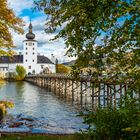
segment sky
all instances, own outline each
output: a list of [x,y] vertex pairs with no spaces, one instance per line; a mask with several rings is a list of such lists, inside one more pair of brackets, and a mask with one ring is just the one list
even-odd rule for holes
[[33,12],[32,7],[33,9],[33,0],[8,0],[8,6],[13,9],[15,13],[18,17],[22,18],[25,24],[24,29],[25,33],[24,35],[20,35],[13,32],[12,32],[14,43],[14,44],[16,47],[16,51],[21,51],[23,47],[23,40],[26,40],[25,35],[28,31],[28,28],[30,20],[31,19],[33,27],[33,32],[36,36],[36,38],[35,38],[38,42],[38,53],[39,53],[48,57],[49,59],[51,56],[51,54],[55,54],[54,55],[58,60],[60,63],[65,62],[66,62],[76,59],[74,58],[70,58],[66,56],[65,55],[66,50],[65,48],[65,44],[62,38],[54,41],[50,41],[50,39],[54,37],[56,35],[54,33],[48,34],[49,33],[45,33],[44,29],[45,29],[46,15],[42,12],[37,11]]

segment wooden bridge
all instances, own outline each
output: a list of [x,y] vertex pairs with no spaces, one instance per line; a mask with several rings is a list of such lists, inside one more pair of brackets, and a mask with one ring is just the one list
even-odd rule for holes
[[46,88],[46,90],[54,92],[54,93],[60,97],[79,105],[86,106],[86,107],[107,106],[111,104],[114,106],[116,106],[119,101],[120,105],[122,101],[122,96],[125,94],[128,87],[127,84],[118,84],[115,82],[110,83],[106,82],[103,82],[101,78],[97,80],[87,76],[85,77],[83,76],[77,80],[70,75],[62,74],[48,74],[44,75],[33,75],[26,77],[26,79],[25,80],[41,87]]

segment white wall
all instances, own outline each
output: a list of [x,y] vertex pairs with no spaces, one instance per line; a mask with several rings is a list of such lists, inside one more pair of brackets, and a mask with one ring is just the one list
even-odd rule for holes
[[4,74],[4,75],[9,72],[16,72],[16,65],[24,65],[21,63],[13,63],[7,64],[9,63],[3,63],[5,64],[0,64],[0,72]]
[[[16,66],[19,65],[23,66],[26,70],[27,75],[30,71],[30,73],[34,72],[29,70],[31,69],[26,68],[26,66],[22,63],[13,63],[11,64],[0,64],[0,72],[4,74],[5,76],[5,73],[12,72],[16,72]],[[50,64],[38,63],[40,64],[35,64],[31,65],[33,69],[35,72],[35,74],[38,74],[43,71],[44,68],[48,68],[51,72],[52,73],[56,73],[56,69],[54,64]]]
[[5,74],[5,73],[10,72],[16,72],[16,65],[20,65],[24,67],[26,70],[27,75],[29,73],[33,73],[34,70],[36,75],[37,74],[38,74],[43,71],[44,68],[48,68],[51,73],[55,73],[56,71],[55,64],[47,64],[41,63],[37,64],[37,41],[33,40],[27,40],[23,41],[23,63],[19,63],[7,64],[0,64],[0,71]]
[[7,63],[3,63],[5,64],[0,64],[0,71],[5,73],[8,72],[15,72],[16,64],[14,63],[9,64]]
[[31,40],[25,40],[23,43],[23,65],[25,68],[28,74],[30,72],[31,73],[36,69],[37,59],[37,41]]
[[55,65],[56,63],[56,58],[52,53],[51,55],[51,60]]

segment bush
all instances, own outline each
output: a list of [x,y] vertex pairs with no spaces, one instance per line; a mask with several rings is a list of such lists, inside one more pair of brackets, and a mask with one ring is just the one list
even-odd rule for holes
[[84,114],[84,117],[85,123],[89,124],[88,134],[90,134],[93,139],[98,140],[120,140],[118,139],[125,140],[132,140],[132,139],[136,140],[140,139],[140,105],[138,99],[132,98],[134,99],[128,98],[130,97],[125,97],[125,100],[122,108],[114,109],[114,107],[100,108],[97,109],[96,112],[91,111],[86,114]]
[[0,119],[1,121],[6,114],[7,112],[7,110],[5,109],[9,108],[13,108],[14,106],[15,105],[11,102],[7,101],[0,101]]
[[19,65],[17,65],[16,68],[16,74],[15,79],[18,80],[23,80],[24,79],[26,75],[26,71],[24,67]]

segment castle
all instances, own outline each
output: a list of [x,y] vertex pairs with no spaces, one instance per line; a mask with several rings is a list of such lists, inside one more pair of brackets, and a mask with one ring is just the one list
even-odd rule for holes
[[21,53],[17,55],[13,55],[12,57],[4,56],[0,56],[0,73],[3,73],[5,75],[7,73],[11,72],[15,72],[16,70],[16,66],[19,65],[23,66],[26,70],[26,73],[29,74],[38,74],[42,72],[44,71],[42,70],[46,70],[51,73],[55,73],[56,72],[55,63],[56,60],[53,55],[51,60],[47,57],[43,55],[38,55],[37,49],[38,47],[38,43],[36,39],[35,41],[35,35],[32,31],[32,23],[30,22],[29,26],[29,30],[27,34],[26,35],[26,40],[23,41],[23,46],[22,55]]

